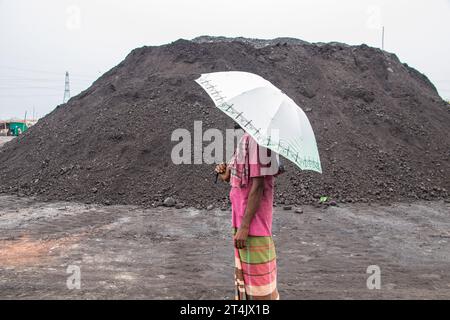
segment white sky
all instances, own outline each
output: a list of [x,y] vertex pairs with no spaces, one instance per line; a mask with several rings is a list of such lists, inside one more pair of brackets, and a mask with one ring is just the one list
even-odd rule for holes
[[437,87],[442,97],[450,99],[450,0],[241,0],[69,0],[0,0],[0,119],[15,117],[23,118],[26,110],[31,118],[34,110],[40,118],[62,102],[64,90],[64,74],[67,69],[71,75],[71,92],[72,96],[87,88],[96,78],[120,62],[132,49],[146,45],[157,45],[171,42],[180,38],[191,39],[200,35],[214,35],[271,38],[286,36],[298,38],[312,42],[322,42],[337,41],[352,44],[366,43],[371,46],[381,47],[381,25],[386,27],[385,49],[398,55],[400,59],[427,75]]

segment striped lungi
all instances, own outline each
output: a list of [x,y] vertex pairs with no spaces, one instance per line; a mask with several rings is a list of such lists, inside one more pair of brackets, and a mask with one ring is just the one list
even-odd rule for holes
[[279,296],[277,288],[277,274],[275,246],[271,236],[248,236],[245,249],[235,249],[235,300],[279,300]]

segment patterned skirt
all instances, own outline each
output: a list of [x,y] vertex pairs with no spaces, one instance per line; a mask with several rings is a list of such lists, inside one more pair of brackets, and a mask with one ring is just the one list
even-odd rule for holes
[[279,300],[279,294],[277,288],[277,274],[275,246],[272,237],[268,236],[249,236],[244,249],[235,249],[235,300]]

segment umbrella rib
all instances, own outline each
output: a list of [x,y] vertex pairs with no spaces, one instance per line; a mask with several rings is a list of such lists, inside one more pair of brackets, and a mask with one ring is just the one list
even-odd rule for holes
[[[236,116],[232,115],[238,112],[233,108],[231,108],[235,105],[233,104],[224,103],[220,105],[219,108],[223,109],[222,106],[223,106],[227,107],[226,112],[230,113],[230,116],[236,120],[237,120],[242,123],[246,121],[248,122],[243,126],[246,128],[250,125],[251,129],[254,131],[254,135],[257,136],[261,135],[260,134],[261,128],[256,129],[256,127],[252,124],[252,120],[246,120],[248,119],[243,116],[242,117],[243,112],[241,112],[235,117]],[[243,121],[238,120],[240,117],[242,120]],[[232,111],[229,110],[232,109]]]
[[222,91],[221,90],[217,90],[216,85],[212,84],[211,85],[211,80],[206,79],[200,82],[200,84],[204,86],[205,90],[209,93],[210,93],[211,98],[217,103],[224,103],[225,100],[226,102],[226,98],[222,95]]
[[[284,155],[288,158],[291,158],[290,154],[292,154],[290,146],[292,143],[287,142],[282,139],[279,139],[277,147],[278,151],[278,153],[282,153]],[[242,123],[246,121],[248,122],[243,126],[246,128],[250,125],[254,132],[255,137],[260,135],[260,131],[261,129],[256,130],[256,128],[252,125],[251,120],[249,122],[243,115],[243,111],[236,115],[238,116],[233,116],[236,121],[238,119],[240,123]],[[271,143],[271,136],[268,136],[267,147],[270,147]],[[299,151],[295,150],[296,158],[295,158],[296,163],[298,160],[298,152]],[[229,111],[232,107],[234,105],[226,105],[229,107],[225,110]],[[304,159],[303,162],[307,162],[312,160],[307,159],[309,160]],[[287,147],[284,146],[285,142],[287,145]],[[233,109],[234,113],[237,111]],[[275,117],[274,115],[272,119]],[[243,119],[239,120],[239,118]],[[299,147],[301,148],[300,144]]]

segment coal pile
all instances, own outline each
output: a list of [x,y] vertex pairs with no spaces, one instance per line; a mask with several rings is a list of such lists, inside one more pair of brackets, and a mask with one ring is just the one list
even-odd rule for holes
[[171,196],[171,204],[201,207],[225,207],[228,202],[228,185],[214,185],[212,165],[174,165],[171,160],[171,151],[176,142],[171,142],[171,133],[179,127],[192,131],[196,120],[203,121],[203,129],[216,128],[223,130],[233,127],[231,120],[215,108],[205,92],[193,81],[202,73],[233,70],[252,72],[263,76],[285,92],[305,110],[314,129],[322,161],[323,175],[298,170],[287,162],[287,172],[277,179],[276,202],[289,205],[317,202],[322,195],[339,202],[384,201],[448,198],[450,187],[450,114],[448,106],[439,96],[434,86],[424,75],[400,61],[395,55],[365,45],[351,46],[337,43],[312,44],[292,39],[263,40],[214,38],[203,37],[192,41],[180,40],[164,46],[139,48],[132,51],[125,60],[102,76],[87,90],[57,108],[19,138],[8,143],[0,149],[0,192],[58,200],[75,200],[88,203],[161,205]]

